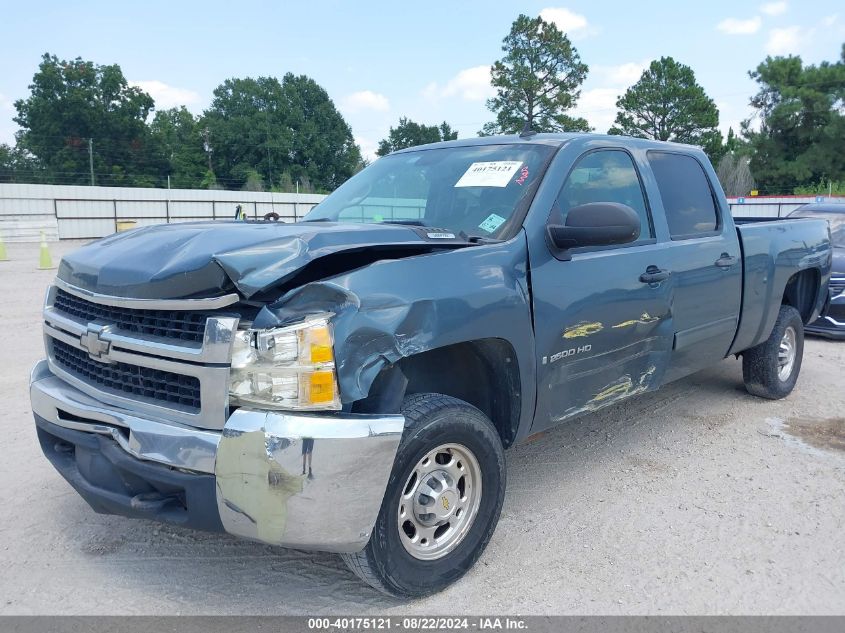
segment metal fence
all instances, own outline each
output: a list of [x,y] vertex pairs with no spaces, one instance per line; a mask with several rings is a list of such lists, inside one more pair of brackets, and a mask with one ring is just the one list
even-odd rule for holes
[[79,239],[103,237],[116,231],[120,222],[133,222],[134,226],[206,220],[233,219],[238,205],[249,218],[258,219],[271,212],[278,214],[281,221],[297,221],[322,199],[324,195],[210,190],[186,190],[40,185],[0,184],[0,236],[9,241],[33,241],[39,239],[42,232],[50,239]]
[[[137,226],[164,223],[232,219],[239,204],[249,218],[261,218],[269,212],[276,212],[282,221],[297,221],[323,199],[324,195],[212,190],[196,190],[45,185],[0,184],[0,238],[9,241],[37,241],[43,231],[49,240],[74,238],[79,239],[103,237],[116,231],[120,222],[131,221]],[[845,202],[845,197],[809,196],[728,198],[733,216],[783,217],[803,204],[822,201]],[[425,200],[390,200],[369,199],[365,205],[348,210],[346,219],[377,221],[381,219],[417,219],[424,212]]]
[[749,197],[729,197],[728,201],[733,216],[740,217],[784,217],[802,205],[815,202],[826,202],[845,203],[845,197],[839,196],[821,196],[807,195],[809,196]]

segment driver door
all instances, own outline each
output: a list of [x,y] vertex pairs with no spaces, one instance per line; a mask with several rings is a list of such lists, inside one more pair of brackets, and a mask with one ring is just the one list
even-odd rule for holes
[[659,386],[671,349],[671,277],[650,284],[639,278],[648,271],[667,269],[666,256],[656,238],[650,211],[636,164],[632,156],[622,149],[607,148],[587,152],[580,157],[564,183],[552,211],[550,223],[564,224],[569,208],[592,202],[614,202],[627,205],[636,211],[641,220],[640,237],[632,243],[613,246],[576,248],[566,252],[572,258],[556,257],[549,248],[543,253],[531,254],[531,269],[538,362],[538,390],[534,432],[585,412],[592,411]]

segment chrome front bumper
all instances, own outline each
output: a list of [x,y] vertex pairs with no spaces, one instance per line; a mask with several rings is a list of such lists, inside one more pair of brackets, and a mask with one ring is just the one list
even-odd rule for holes
[[343,552],[360,551],[368,541],[378,513],[404,426],[402,415],[321,414],[311,415],[238,408],[227,420],[222,432],[203,430],[176,423],[149,419],[127,410],[103,404],[53,375],[43,360],[32,370],[30,391],[33,413],[40,419],[64,429],[109,438],[140,463],[159,463],[181,472],[215,476],[217,512],[226,533],[286,547]]

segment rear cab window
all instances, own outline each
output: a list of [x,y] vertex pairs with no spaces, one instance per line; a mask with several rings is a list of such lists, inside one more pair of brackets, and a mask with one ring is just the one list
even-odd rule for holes
[[714,194],[707,177],[700,163],[692,156],[670,152],[658,151],[648,151],[647,155],[649,164],[655,177],[665,213],[671,239],[680,240],[713,235],[720,230],[720,220]]

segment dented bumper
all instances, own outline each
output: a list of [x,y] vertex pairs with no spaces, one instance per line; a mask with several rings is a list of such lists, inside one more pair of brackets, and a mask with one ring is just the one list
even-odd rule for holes
[[367,542],[378,514],[404,425],[402,415],[315,414],[309,415],[240,409],[231,415],[220,433],[147,418],[100,403],[52,375],[44,362],[37,364],[32,374],[30,393],[42,449],[56,468],[96,511],[157,520],[195,528],[221,531],[275,545],[336,552],[358,552]]

